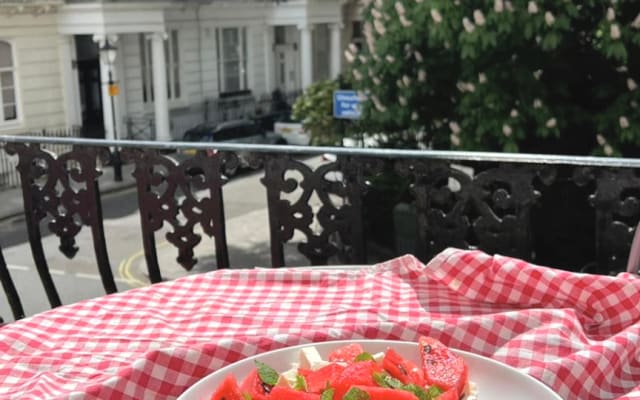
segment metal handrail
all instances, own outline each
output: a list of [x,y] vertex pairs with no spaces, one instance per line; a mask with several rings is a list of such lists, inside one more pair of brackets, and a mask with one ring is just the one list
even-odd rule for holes
[[148,148],[164,150],[172,149],[181,150],[191,149],[200,150],[245,151],[263,153],[283,153],[307,155],[316,155],[329,154],[355,156],[389,158],[406,158],[457,161],[492,162],[501,162],[533,164],[574,165],[600,167],[625,168],[640,168],[640,158],[625,158],[582,156],[487,152],[432,150],[419,150],[376,148],[335,147],[325,147],[281,145],[189,142],[175,141],[171,142],[135,140],[115,140],[76,138],[61,138],[26,136],[16,136],[0,135],[0,142],[19,143],[60,144],[106,147],[133,148]]

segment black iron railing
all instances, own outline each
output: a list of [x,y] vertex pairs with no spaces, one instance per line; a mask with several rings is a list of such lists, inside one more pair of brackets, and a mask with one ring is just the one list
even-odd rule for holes
[[[92,228],[97,265],[108,293],[114,290],[102,223],[100,199],[101,167],[111,161],[109,151],[117,145],[125,162],[131,165],[137,189],[141,231],[149,277],[152,282],[163,280],[156,255],[154,234],[163,223],[171,227],[165,238],[178,250],[177,262],[189,270],[197,262],[192,253],[201,238],[194,228],[215,239],[218,268],[234,266],[227,253],[224,208],[224,182],[240,165],[238,154],[242,154],[243,164],[260,171],[265,203],[268,209],[272,267],[284,265],[284,245],[302,237],[296,249],[307,257],[309,264],[347,263],[372,263],[410,251],[425,261],[446,247],[475,248],[488,252],[519,257],[532,262],[591,273],[610,274],[624,270],[634,230],[640,219],[640,159],[630,159],[495,153],[256,145],[135,141],[115,141],[0,136],[5,151],[18,159],[30,240],[36,264],[55,306],[55,287],[48,282],[48,266],[40,248],[40,222],[48,217],[50,230],[60,238],[60,249],[71,258],[77,249],[75,235],[85,226]],[[335,159],[314,168],[305,162],[305,157],[333,154]],[[55,144],[70,150],[56,156],[41,150]],[[184,157],[183,150],[196,149],[196,156]],[[313,195],[321,202],[314,208],[309,202]],[[206,193],[204,198],[192,195],[197,191]]]
[[[9,155],[5,151],[0,151],[0,190],[18,187],[20,186],[20,179],[19,174],[16,168],[17,164],[17,158]],[[70,128],[46,129],[29,132],[28,135],[36,137],[65,138],[79,138],[81,131],[81,127],[75,126]],[[44,148],[56,154],[61,154],[65,152],[70,151],[72,147],[70,143],[56,142],[54,141],[42,146]],[[0,140],[0,145],[3,143]]]

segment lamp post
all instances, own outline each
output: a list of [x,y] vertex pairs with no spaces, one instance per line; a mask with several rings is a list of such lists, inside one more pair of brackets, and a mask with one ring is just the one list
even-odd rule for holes
[[[104,45],[100,48],[100,52],[103,54],[108,66],[108,91],[110,99],[112,121],[113,137],[116,142],[118,140],[117,127],[116,123],[117,119],[114,98],[119,93],[119,89],[117,85],[113,80],[112,68],[117,54],[117,48],[109,42],[108,38],[105,38]],[[114,170],[114,181],[122,181],[122,163],[118,146],[116,145],[113,152],[112,163]]]

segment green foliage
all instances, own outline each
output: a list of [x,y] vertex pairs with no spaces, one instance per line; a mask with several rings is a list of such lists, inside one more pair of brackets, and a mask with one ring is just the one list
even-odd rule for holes
[[364,103],[362,125],[371,132],[422,132],[425,143],[437,148],[509,151],[544,151],[544,143],[551,144],[549,151],[573,153],[590,152],[617,156],[625,146],[640,146],[640,67],[640,3],[636,0],[584,0],[580,2],[555,0],[366,0],[363,7],[364,33],[367,44],[361,51],[351,45],[346,52],[354,87],[369,97]]
[[333,92],[339,89],[339,82],[332,80],[326,80],[317,82],[308,87],[304,92],[294,103],[292,107],[292,117],[303,122],[303,127],[311,136],[311,143],[315,145],[339,145],[341,141],[339,122],[335,121],[333,117]]

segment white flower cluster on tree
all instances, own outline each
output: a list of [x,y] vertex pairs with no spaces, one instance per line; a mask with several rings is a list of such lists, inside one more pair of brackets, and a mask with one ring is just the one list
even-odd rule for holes
[[364,122],[386,128],[396,126],[398,130],[413,129],[423,130],[434,143],[457,148],[481,148],[498,145],[500,150],[517,151],[522,140],[533,135],[545,139],[558,139],[574,133],[578,139],[585,137],[581,130],[588,129],[598,138],[596,152],[609,155],[616,154],[621,143],[640,143],[640,92],[637,88],[640,71],[628,68],[629,57],[640,58],[640,13],[617,0],[587,3],[564,0],[533,0],[519,1],[495,0],[485,3],[454,0],[362,0],[364,20],[363,33],[366,44],[362,50],[350,45],[345,51],[345,58],[349,64],[354,87],[368,94],[364,110]]

